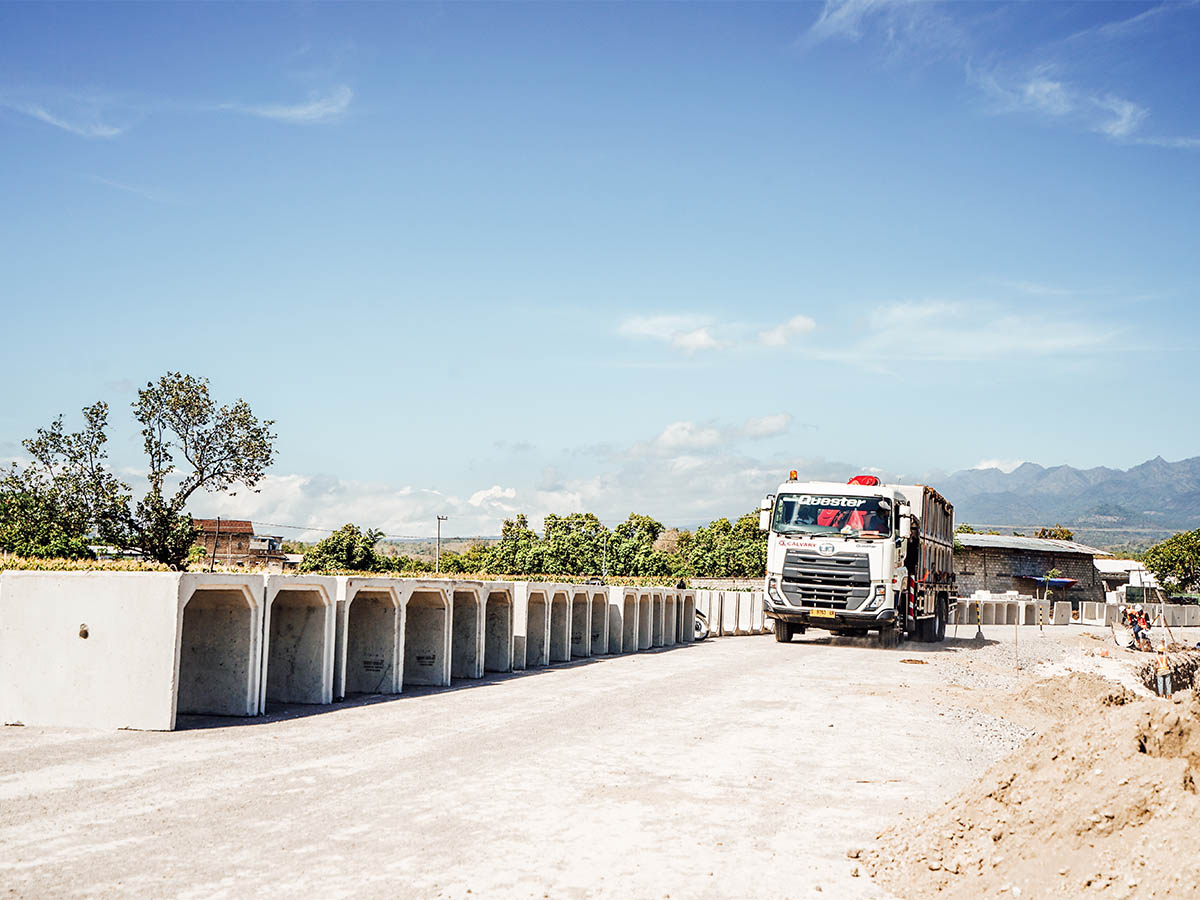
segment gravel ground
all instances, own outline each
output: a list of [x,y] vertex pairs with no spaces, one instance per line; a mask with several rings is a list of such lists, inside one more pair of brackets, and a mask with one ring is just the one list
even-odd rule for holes
[[946,801],[1037,727],[1018,699],[1020,686],[1040,670],[1088,658],[1077,627],[1021,631],[1022,672],[1013,668],[1012,628],[980,644],[961,636],[942,645],[905,644],[893,651],[811,633],[786,646],[768,637],[725,638],[691,646],[494,677],[456,689],[417,689],[393,699],[370,698],[332,707],[293,707],[256,720],[192,720],[193,728],[169,734],[0,728],[0,884],[13,896],[274,896],[491,898],[678,897],[881,897],[884,893],[846,859],[847,847],[864,845],[901,815]]

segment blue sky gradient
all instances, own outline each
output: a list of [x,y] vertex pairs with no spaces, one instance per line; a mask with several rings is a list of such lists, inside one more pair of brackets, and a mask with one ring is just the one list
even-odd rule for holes
[[821,4],[0,5],[0,179],[5,402],[0,407],[0,457],[19,457],[19,441],[54,416],[104,398],[114,406],[114,461],[135,471],[141,444],[125,410],[137,386],[169,369],[210,376],[217,398],[243,397],[278,423],[280,458],[261,495],[199,499],[195,511],[333,528],[348,518],[398,534],[430,534],[435,512],[450,512],[454,533],[494,533],[505,514],[590,510],[615,520],[636,509],[678,525],[744,512],[791,467],[829,478],[869,467],[912,479],[989,462],[1129,466],[1160,453],[1172,460],[1200,453],[1200,424],[1188,410],[1199,383],[1200,5],[1123,3],[944,4],[856,0]]

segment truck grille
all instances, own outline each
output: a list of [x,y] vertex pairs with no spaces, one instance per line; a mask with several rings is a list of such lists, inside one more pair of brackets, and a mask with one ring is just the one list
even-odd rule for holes
[[838,609],[856,609],[868,598],[870,590],[870,574],[868,556],[862,553],[822,556],[816,553],[790,549],[785,554],[780,591],[791,605]]

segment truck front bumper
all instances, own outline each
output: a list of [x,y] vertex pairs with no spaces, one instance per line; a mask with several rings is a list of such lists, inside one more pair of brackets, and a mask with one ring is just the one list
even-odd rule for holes
[[814,615],[814,609],[783,606],[767,603],[764,608],[764,612],[767,617],[788,623],[829,630],[852,629],[869,629],[882,627],[896,620],[896,611],[890,607],[870,612],[828,610],[833,615]]

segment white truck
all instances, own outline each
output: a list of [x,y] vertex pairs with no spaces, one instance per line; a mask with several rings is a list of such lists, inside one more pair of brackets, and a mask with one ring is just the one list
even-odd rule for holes
[[843,484],[835,482],[799,482],[793,470],[788,481],[763,500],[760,509],[760,529],[769,532],[764,614],[774,622],[776,641],[787,642],[810,627],[857,636],[877,631],[881,645],[890,646],[905,636],[928,642],[942,641],[956,605],[952,559],[954,526],[953,506],[930,486],[883,484],[876,476],[860,475]]

